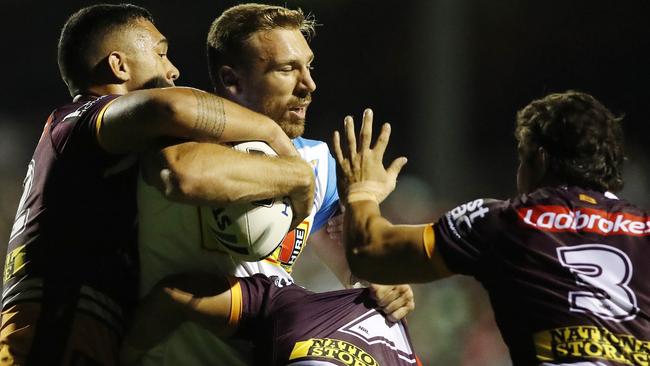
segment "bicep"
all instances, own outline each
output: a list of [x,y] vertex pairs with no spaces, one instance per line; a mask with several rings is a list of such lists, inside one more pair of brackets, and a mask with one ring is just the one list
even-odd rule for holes
[[103,114],[102,118],[97,121],[97,139],[100,146],[106,151],[112,153],[122,153],[140,150],[151,138],[154,134],[152,129],[155,125],[150,121],[154,119],[153,113],[153,109],[149,110],[147,95],[143,93],[134,92],[127,95],[121,96],[115,99],[111,104],[107,106]]

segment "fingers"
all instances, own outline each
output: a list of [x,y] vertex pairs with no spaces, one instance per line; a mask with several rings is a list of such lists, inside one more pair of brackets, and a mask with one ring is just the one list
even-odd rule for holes
[[387,315],[388,320],[392,322],[397,322],[404,318],[407,315],[414,310],[415,306],[414,301],[410,301],[408,304],[398,309]]
[[344,126],[347,140],[348,148],[348,153],[349,151],[348,158],[353,161],[356,156],[357,150],[356,139],[354,127],[354,122],[352,116],[346,116],[344,120]]
[[313,205],[313,201],[312,196],[308,194],[309,195],[295,195],[290,198],[292,209],[293,215],[289,230],[289,232],[295,229],[310,213]]
[[372,109],[365,109],[363,116],[361,129],[360,134],[360,140],[359,142],[360,148],[359,152],[369,149],[372,138],[373,113]]
[[404,285],[390,286],[371,284],[369,288],[372,296],[376,301],[378,306],[387,316],[390,321],[398,321],[412,311],[415,307],[413,293],[409,285]]
[[380,133],[373,149],[379,157],[383,157],[389,140],[391,131],[391,127],[389,123],[383,123]]
[[333,148],[336,160],[340,164],[344,163],[344,158],[343,153],[341,147],[340,134],[338,130],[335,130],[333,136]]
[[387,170],[388,173],[395,177],[397,177],[402,169],[406,164],[409,160],[405,157],[400,157],[396,159],[390,164],[390,165]]
[[336,159],[344,174],[347,176],[349,175],[349,162],[344,155],[341,146],[340,134],[339,131],[335,131],[333,137],[333,144],[334,152]]
[[339,240],[342,238],[343,226],[343,214],[340,214],[330,219],[329,218],[326,228],[326,230],[330,238],[334,240]]

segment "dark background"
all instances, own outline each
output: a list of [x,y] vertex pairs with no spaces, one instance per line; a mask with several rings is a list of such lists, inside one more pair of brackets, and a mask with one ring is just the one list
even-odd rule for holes
[[[389,158],[405,154],[409,159],[395,196],[386,204],[385,212],[397,222],[423,222],[458,203],[480,196],[505,198],[515,193],[516,154],[512,131],[515,112],[531,100],[551,92],[575,89],[589,92],[615,112],[626,116],[624,121],[629,157],[625,171],[626,187],[620,195],[646,207],[650,206],[648,121],[650,41],[649,3],[642,1],[493,1],[445,0],[388,2],[331,0],[270,2],[313,13],[320,24],[311,45],[316,56],[314,77],[318,87],[308,115],[307,137],[329,141],[332,130],[340,127],[346,113],[359,117],[364,107],[373,107],[377,121],[390,121],[394,126]],[[70,99],[59,76],[56,61],[56,44],[62,24],[70,14],[91,1],[47,2],[4,0],[1,12],[3,90],[0,109],[0,236],[8,238],[27,165],[49,111]],[[503,349],[490,343],[495,337],[482,293],[472,281],[454,279],[437,284],[416,287],[418,307],[410,325],[418,350],[430,364],[461,365],[504,365]],[[132,1],[151,10],[161,31],[171,41],[169,56],[182,73],[177,84],[209,89],[204,50],[205,35],[212,20],[234,1]],[[311,268],[299,270],[297,276],[316,290],[329,288],[331,279]],[[308,252],[303,261],[309,263],[314,260]]]

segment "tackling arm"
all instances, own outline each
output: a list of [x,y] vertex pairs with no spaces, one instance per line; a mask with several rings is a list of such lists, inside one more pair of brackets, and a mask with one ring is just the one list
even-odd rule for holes
[[142,158],[142,170],[145,181],[159,189],[170,200],[193,204],[220,207],[235,203],[249,202],[276,197],[288,196],[291,200],[295,224],[301,222],[309,213],[313,204],[314,178],[312,167],[299,157],[274,157],[242,153],[216,143],[185,142],[149,152]]
[[434,250],[435,240],[431,225],[394,225],[382,217],[377,203],[371,200],[361,200],[346,205],[344,238],[346,245],[346,254],[352,272],[359,277],[372,282],[384,284],[426,282],[445,277],[451,275],[438,253]]
[[108,105],[103,117],[97,127],[97,137],[100,145],[107,151],[113,153],[125,153],[144,150],[160,137],[174,137],[188,140],[222,142],[256,140],[266,141],[279,155],[297,155],[295,149],[288,138],[276,123],[269,118],[218,96],[192,88],[182,87],[172,87],[135,91],[119,97]]
[[122,364],[129,365],[135,365],[146,352],[163,340],[183,322],[190,321],[202,326],[217,336],[228,336],[235,330],[237,318],[240,314],[233,312],[232,284],[224,277],[216,275],[174,275],[164,279],[155,286],[140,303],[134,315],[134,319],[125,339],[121,355]]

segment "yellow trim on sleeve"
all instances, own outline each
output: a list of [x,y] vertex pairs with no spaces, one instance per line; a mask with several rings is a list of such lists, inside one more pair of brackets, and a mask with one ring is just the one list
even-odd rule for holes
[[435,244],[435,235],[433,229],[433,224],[428,224],[424,227],[423,234],[423,242],[424,248],[428,258],[431,259],[433,256],[433,252]]
[[109,106],[118,98],[115,98],[107,103],[107,104],[103,106],[98,115],[96,119],[96,136],[99,137],[99,132],[101,127],[103,123],[103,117],[106,110],[108,106]]
[[230,284],[231,300],[231,307],[227,325],[229,329],[233,329],[237,327],[240,321],[242,315],[243,309],[243,299],[241,287],[239,280],[235,277],[227,277]]

